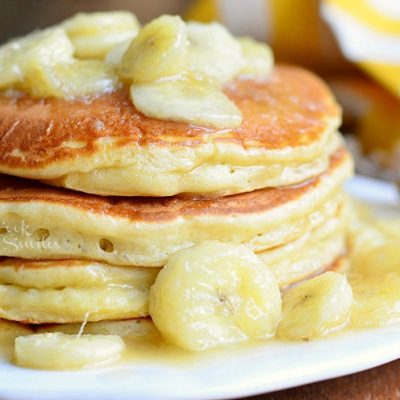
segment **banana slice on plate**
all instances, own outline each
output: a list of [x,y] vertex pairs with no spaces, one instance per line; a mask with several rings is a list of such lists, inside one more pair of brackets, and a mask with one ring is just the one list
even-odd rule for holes
[[136,84],[132,85],[130,90],[132,102],[138,110],[147,116],[159,119],[186,122],[191,124],[216,128],[234,128],[240,126],[242,121],[242,114],[235,104],[228,99],[219,89],[204,81],[189,80],[165,81],[143,84]]
[[137,34],[140,28],[140,25],[135,15],[126,11],[115,11],[112,12],[79,13],[63,22],[62,26],[66,31],[71,40],[75,50],[74,55],[79,58],[95,58],[102,59],[114,46],[127,40],[132,40]]
[[229,32],[224,26],[218,23],[213,23],[207,24],[195,22],[188,22],[187,27],[190,46],[189,49],[189,69],[196,75],[208,78],[216,82],[221,84],[230,80],[242,69],[245,64],[240,44]]
[[353,290],[354,298],[354,302],[351,314],[351,325],[357,327],[375,327],[389,325],[400,322],[400,274],[396,273],[391,273],[371,275],[365,275],[357,273],[350,275],[349,280]]
[[186,25],[180,17],[174,16],[164,15],[152,21],[143,27],[124,54],[119,70],[119,73],[122,78],[136,82],[151,82],[166,77],[178,75],[186,70],[188,59],[188,49],[189,45],[187,37],[187,30]]
[[274,59],[272,50],[269,46],[263,43],[257,41],[249,37],[239,37],[238,40],[240,44],[245,62],[244,67],[240,71],[240,73],[247,75],[264,77],[268,75],[271,71],[273,67],[274,63]]
[[351,288],[345,276],[341,274],[333,272],[327,272],[314,278],[301,283],[293,288],[288,290],[283,297],[282,310],[282,319],[278,327],[277,333],[280,338],[294,340],[307,340],[327,335],[331,332],[338,330],[344,327],[348,324],[353,300]]
[[17,364],[24,367],[39,369],[54,370],[79,369],[81,368],[98,366],[108,364],[119,360],[125,347],[123,340],[119,336],[105,335],[86,335],[80,336],[68,335],[60,333],[44,333],[18,337],[15,341],[15,359]]
[[150,313],[156,326],[168,341],[188,350],[204,350],[222,345],[240,342],[249,339],[265,339],[273,336],[281,314],[281,298],[277,282],[268,268],[259,260],[257,256],[244,245],[235,245],[218,242],[205,242],[191,248],[179,251],[172,256],[158,276],[150,294]]

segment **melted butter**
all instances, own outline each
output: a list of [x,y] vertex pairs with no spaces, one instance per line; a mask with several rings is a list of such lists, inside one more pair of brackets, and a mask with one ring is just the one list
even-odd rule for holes
[[176,365],[209,362],[211,358],[220,362],[236,353],[254,349],[262,345],[273,342],[275,340],[259,341],[247,341],[232,345],[227,345],[212,349],[203,351],[191,351],[180,348],[177,346],[166,342],[160,337],[138,342],[133,340],[125,339],[127,347],[121,360],[122,364],[142,364],[147,363],[172,366]]
[[193,353],[189,351],[180,348],[172,344],[167,343],[160,337],[140,341],[125,339],[126,349],[121,360],[124,363],[128,362],[139,363],[146,362],[165,363],[172,364],[186,362],[196,357],[197,353]]

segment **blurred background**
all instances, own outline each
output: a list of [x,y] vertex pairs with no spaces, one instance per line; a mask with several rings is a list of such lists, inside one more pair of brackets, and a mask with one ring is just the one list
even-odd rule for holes
[[127,10],[134,12],[142,23],[164,13],[179,14],[187,19],[207,22],[217,20],[222,22],[236,35],[249,35],[266,42],[272,47],[277,62],[298,64],[313,70],[323,77],[332,88],[344,110],[344,122],[342,128],[357,159],[357,167],[360,173],[400,182],[400,0],[197,0],[164,0],[160,1],[120,0],[0,0],[0,42],[58,22],[80,11]]

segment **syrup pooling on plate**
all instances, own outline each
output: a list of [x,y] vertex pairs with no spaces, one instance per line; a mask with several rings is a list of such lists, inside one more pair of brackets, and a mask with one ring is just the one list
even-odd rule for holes
[[391,221],[376,219],[367,215],[368,220],[362,228],[364,234],[355,236],[354,245],[356,249],[352,256],[352,269],[349,274],[349,281],[353,289],[354,301],[352,309],[351,325],[355,327],[376,327],[396,324],[400,323],[400,254],[399,250],[400,238],[400,219]]

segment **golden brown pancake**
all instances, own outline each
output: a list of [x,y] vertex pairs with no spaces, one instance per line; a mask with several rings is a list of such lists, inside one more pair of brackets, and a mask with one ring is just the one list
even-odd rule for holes
[[[4,258],[0,263],[0,318],[34,324],[53,323],[76,323],[87,321],[115,320],[148,316],[149,291],[159,272],[160,268],[119,267],[93,261],[69,260],[36,261],[11,258]],[[341,211],[338,215],[316,229],[303,235],[299,238],[281,246],[259,253],[259,257],[273,273],[282,289],[331,268],[335,261],[347,252],[346,239],[346,214]]]
[[34,324],[51,322],[66,323],[73,322],[136,318],[148,315],[148,302],[150,286],[154,283],[159,269],[130,267],[115,267],[90,261],[68,260],[57,260],[41,262],[28,261],[17,259],[3,259],[0,263],[0,318]]
[[352,174],[352,159],[343,147],[332,155],[329,169],[318,177],[296,186],[273,189],[263,189],[248,193],[213,199],[177,198],[138,198],[102,197],[48,187],[36,182],[4,176],[0,178],[0,255],[33,259],[81,258],[102,261],[115,265],[163,266],[171,253],[209,239],[235,243],[247,243],[256,252],[284,244],[323,224],[335,216],[342,204],[342,183]]
[[92,288],[108,286],[119,286],[130,285],[147,291],[154,282],[160,268],[123,267],[113,266],[103,263],[93,261],[81,260],[68,260],[36,261],[13,258],[2,258],[0,261],[0,284],[11,284],[26,288],[46,289],[70,287],[79,288]]
[[225,93],[240,109],[244,118],[241,128],[218,130],[145,117],[134,108],[125,90],[103,95],[90,100],[36,99],[25,96],[12,98],[0,94],[0,172],[12,175],[42,180],[52,184],[90,193],[121,196],[167,196],[183,193],[199,193],[211,195],[223,195],[250,191],[261,188],[295,184],[320,174],[328,167],[330,155],[341,145],[336,132],[340,121],[340,110],[328,88],[314,75],[299,68],[280,66],[265,80],[251,80],[241,77],[225,86]]

